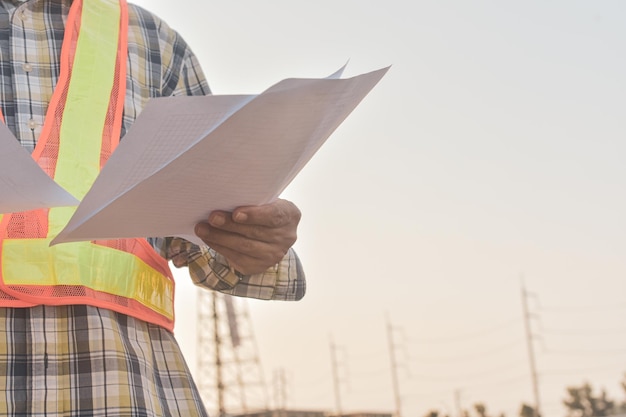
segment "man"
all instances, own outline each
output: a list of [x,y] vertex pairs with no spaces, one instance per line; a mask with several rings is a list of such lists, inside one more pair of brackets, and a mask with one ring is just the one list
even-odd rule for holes
[[[173,282],[166,260],[171,260],[178,267],[187,266],[195,284],[234,295],[264,299],[297,300],[304,296],[305,282],[300,262],[292,249],[301,212],[291,202],[280,200],[262,207],[240,207],[232,212],[214,212],[196,227],[196,233],[208,246],[200,247],[178,238],[127,239],[47,245],[71,215],[73,208],[56,208],[4,214],[0,220],[0,388],[5,395],[0,401],[0,416],[202,416],[207,415],[173,335]],[[83,197],[99,170],[151,97],[179,95],[203,95],[211,93],[194,55],[179,35],[153,14],[121,0],[0,0],[0,107],[5,122],[23,146],[52,178],[77,197]]]

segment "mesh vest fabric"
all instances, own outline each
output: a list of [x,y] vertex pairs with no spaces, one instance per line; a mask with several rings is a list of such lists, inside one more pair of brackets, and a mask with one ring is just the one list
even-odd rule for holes
[[[2,264],[0,275],[0,306],[23,307],[38,305],[88,304],[107,308],[127,314],[172,330],[174,321],[173,301],[174,283],[167,262],[155,253],[145,239],[124,239],[63,244],[50,248],[49,242],[71,216],[74,208],[53,208],[3,215],[0,224],[0,257]],[[82,198],[119,141],[125,89],[127,6],[124,0],[74,0],[68,17],[61,55],[60,78],[50,103],[41,136],[32,156],[45,172],[78,198]]]

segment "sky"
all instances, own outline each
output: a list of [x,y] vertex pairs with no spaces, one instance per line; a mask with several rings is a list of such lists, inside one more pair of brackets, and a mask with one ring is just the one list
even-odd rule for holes
[[[535,0],[525,2],[441,0],[320,0],[313,2],[278,0],[252,1],[136,0],[161,17],[185,38],[199,58],[214,94],[256,94],[287,77],[325,77],[348,61],[345,78],[391,65],[389,72],[333,134],[281,196],[294,202],[303,212],[296,249],[304,265],[308,283],[307,295],[299,303],[248,301],[236,305],[248,310],[259,360],[268,385],[270,403],[284,400],[289,408],[335,410],[339,401],[342,411],[396,411],[390,357],[394,353],[402,416],[422,416],[432,409],[453,415],[482,401],[490,413],[517,417],[521,402],[534,403],[524,318],[528,320],[538,376],[541,407],[544,417],[564,416],[565,387],[591,383],[597,393],[603,388],[615,399],[626,401],[620,382],[626,371],[626,237],[626,149],[624,117],[626,110],[626,5],[623,1]],[[199,356],[213,348],[198,343],[197,294],[183,269],[177,276],[177,337],[194,373]],[[285,375],[284,389],[274,376],[281,372]]]

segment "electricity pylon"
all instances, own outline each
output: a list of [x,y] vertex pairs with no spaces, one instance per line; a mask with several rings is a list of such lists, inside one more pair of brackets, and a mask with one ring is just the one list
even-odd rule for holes
[[245,414],[256,411],[268,409],[268,395],[251,322],[245,300],[216,292],[198,289],[197,308],[198,315],[197,356],[197,380],[199,389],[206,407],[211,415],[221,417],[236,414]]

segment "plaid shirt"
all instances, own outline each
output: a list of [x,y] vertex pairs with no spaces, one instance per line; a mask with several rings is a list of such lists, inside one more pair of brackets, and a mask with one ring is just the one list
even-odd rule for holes
[[[69,10],[71,0],[37,1],[2,0],[0,12],[0,103],[7,125],[25,148],[32,152],[41,132],[47,108],[59,75],[59,59],[64,31],[64,21]],[[181,95],[205,95],[211,93],[195,57],[183,39],[155,16],[136,6],[130,6],[128,44],[127,87],[122,130],[123,136],[151,97]],[[150,242],[160,254],[168,259],[176,258],[176,266],[188,266],[191,277],[196,284],[234,295],[264,299],[293,300],[299,299],[304,295],[305,281],[300,263],[294,251],[290,250],[282,262],[262,274],[243,276],[230,269],[225,259],[208,248],[202,248],[180,239],[150,238]]]
[[[0,308],[0,389],[6,396],[0,403],[0,416],[185,416],[206,416],[195,386],[173,335],[161,328],[109,310],[88,306],[38,306],[24,309]],[[59,61],[65,23],[72,0],[0,0],[0,105],[7,125],[26,149],[32,152],[40,134],[48,104],[59,76]],[[127,84],[122,131],[122,137],[150,98],[161,96],[210,94],[209,88],[196,58],[182,38],[157,17],[137,6],[129,5]],[[166,259],[175,260],[177,266],[187,266],[194,284],[234,295],[264,299],[297,300],[305,294],[305,280],[300,263],[294,251],[290,250],[283,261],[262,274],[244,276],[233,271],[223,257],[208,247],[200,247],[178,238],[149,238],[153,247]]]

